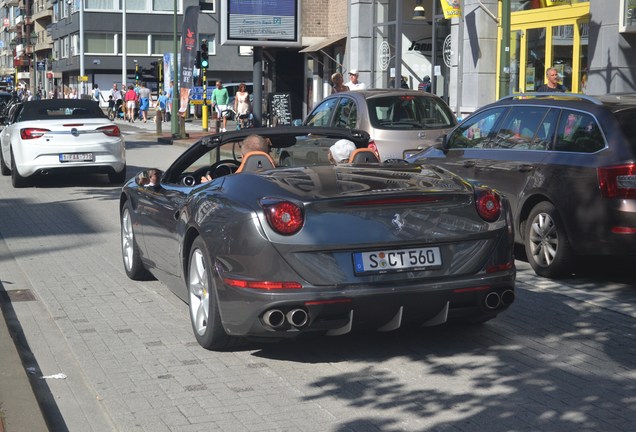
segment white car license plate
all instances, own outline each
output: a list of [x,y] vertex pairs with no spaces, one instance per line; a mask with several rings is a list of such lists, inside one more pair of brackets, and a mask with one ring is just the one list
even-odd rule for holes
[[94,159],[93,153],[64,153],[59,155],[60,162],[66,162],[87,161],[93,161]]
[[432,247],[428,248],[422,248],[391,250],[367,252],[359,252],[353,254],[354,266],[355,273],[359,274],[364,273],[414,270],[428,270],[441,267],[442,263],[441,254],[439,247]]

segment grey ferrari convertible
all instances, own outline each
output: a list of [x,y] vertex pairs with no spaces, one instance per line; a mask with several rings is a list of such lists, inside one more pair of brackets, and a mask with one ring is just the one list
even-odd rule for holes
[[[399,159],[379,162],[367,147],[369,136],[363,131],[309,127],[247,129],[208,136],[191,146],[164,172],[153,169],[144,170],[125,184],[120,197],[121,238],[123,261],[127,275],[136,281],[155,276],[188,304],[195,339],[206,349],[229,349],[245,338],[292,338],[306,333],[340,335],[363,328],[389,332],[406,326],[434,326],[453,320],[477,324],[493,318],[514,301],[515,270],[511,216],[508,201],[493,189],[471,183],[435,165],[413,165]],[[343,139],[356,145],[350,159],[329,164],[330,146]],[[251,134],[258,134],[270,145],[266,151],[246,153],[245,139]]]

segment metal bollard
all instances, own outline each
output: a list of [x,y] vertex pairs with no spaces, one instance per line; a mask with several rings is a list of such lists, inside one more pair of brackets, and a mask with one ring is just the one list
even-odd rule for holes
[[218,133],[220,129],[220,120],[216,111],[216,110],[212,109],[212,112],[211,117],[212,121],[209,122],[209,132],[214,133]]
[[156,134],[158,135],[162,134],[162,132],[163,112],[161,110],[157,110],[156,113],[155,119],[156,127]]

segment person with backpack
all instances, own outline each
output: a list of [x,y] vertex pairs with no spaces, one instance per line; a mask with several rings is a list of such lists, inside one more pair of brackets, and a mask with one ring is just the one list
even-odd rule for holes
[[106,102],[106,101],[101,93],[101,92],[97,83],[94,83],[93,88],[93,100],[99,103],[100,103],[100,100],[104,102]]

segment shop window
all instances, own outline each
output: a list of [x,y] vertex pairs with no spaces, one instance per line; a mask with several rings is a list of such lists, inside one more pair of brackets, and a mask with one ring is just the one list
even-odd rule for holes
[[529,29],[526,33],[526,74],[526,91],[535,91],[539,86],[543,84],[546,70],[546,28],[539,28],[537,29]]

